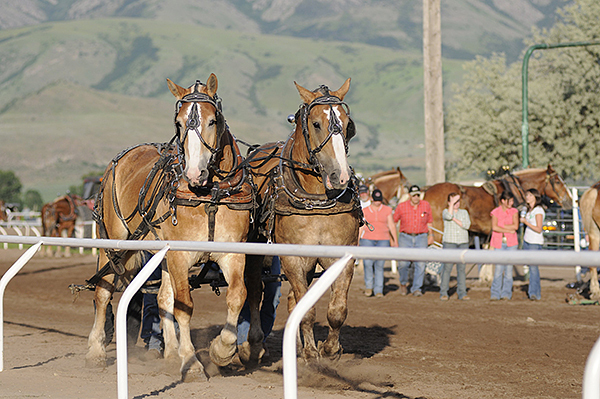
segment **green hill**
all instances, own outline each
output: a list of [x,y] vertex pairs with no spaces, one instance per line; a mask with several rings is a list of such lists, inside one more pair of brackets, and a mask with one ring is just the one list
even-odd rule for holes
[[[174,100],[165,83],[166,76],[183,86],[191,85],[196,79],[205,80],[212,71],[219,77],[219,94],[223,100],[225,115],[235,135],[247,141],[256,143],[285,138],[291,129],[285,116],[295,112],[300,102],[293,81],[311,89],[325,83],[336,90],[348,76],[352,78],[351,90],[346,98],[358,127],[358,137],[350,144],[352,164],[364,173],[400,165],[416,180],[422,175],[422,70],[420,53],[392,50],[375,46],[235,32],[165,22],[134,19],[106,19],[102,20],[51,23],[0,32],[0,110],[0,138],[5,144],[0,151],[0,169],[14,169],[26,187],[40,189],[46,198],[78,182],[82,175],[103,167],[122,149],[137,142],[169,140],[172,134],[172,116]],[[459,75],[460,66],[458,61],[446,61],[444,66],[451,83]]]

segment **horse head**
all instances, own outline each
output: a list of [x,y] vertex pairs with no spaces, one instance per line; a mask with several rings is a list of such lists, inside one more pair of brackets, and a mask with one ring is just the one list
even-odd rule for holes
[[[349,89],[351,79],[347,79],[343,85],[336,91],[332,92],[324,85],[313,91],[308,90],[294,82],[304,103],[296,115],[296,134],[302,133],[306,151],[304,155],[315,172],[319,174],[326,190],[336,190],[345,189],[350,181],[351,171],[347,158],[349,140],[355,135],[355,126],[349,115],[349,109],[343,100]],[[303,146],[295,146],[296,150]]]
[[7,213],[7,209],[6,205],[4,201],[0,200],[0,221],[7,221],[8,217]]
[[217,77],[212,73],[204,85],[199,80],[193,85],[186,89],[177,85],[167,78],[167,82],[170,90],[177,100],[174,120],[179,149],[183,153],[185,166],[183,177],[192,187],[206,186],[209,180],[210,170],[215,167],[220,149],[221,138],[226,128],[225,120],[221,112],[220,101],[216,93],[218,85]]
[[561,177],[553,168],[549,163],[546,171],[544,191],[542,194],[546,195],[553,200],[564,209],[567,210],[571,209],[573,201],[570,191]]

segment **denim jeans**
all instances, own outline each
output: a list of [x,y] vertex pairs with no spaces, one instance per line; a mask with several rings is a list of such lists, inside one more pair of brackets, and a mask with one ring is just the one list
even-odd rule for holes
[[[162,331],[160,327],[160,321],[159,312],[156,294],[144,293],[143,296],[143,312],[141,333],[140,335],[146,344],[147,349],[155,349],[161,351],[163,340]],[[161,280],[161,267],[159,267],[149,276],[148,280]]]
[[[427,233],[420,234],[416,236],[412,236],[401,232],[398,239],[400,248],[427,248]],[[413,262],[415,268],[412,286],[411,289],[411,293],[421,290],[425,273],[425,268],[426,266],[425,262]],[[399,274],[400,284],[404,285],[408,284],[408,280],[409,274],[408,269],[411,261],[399,261]]]
[[[530,299],[539,300],[541,299],[541,289],[539,267],[537,266],[529,266],[529,282],[528,295]],[[523,241],[523,250],[538,250],[542,249],[542,244],[533,244]]]
[[[466,295],[466,275],[465,271],[466,265],[463,263],[456,264],[457,272],[457,290],[458,298],[461,299]],[[448,296],[449,283],[450,279],[451,272],[454,264],[450,263],[444,263],[443,268],[441,281],[440,288],[440,296]],[[462,243],[458,244],[454,243],[449,243],[443,242],[443,249],[468,249],[468,243]]]
[[[363,259],[364,271],[364,277],[365,287],[367,290],[371,289],[376,294],[383,293],[384,285],[384,270],[385,260],[377,260]],[[360,239],[359,246],[378,247],[389,247],[390,243],[389,240],[378,240]]]
[[[491,287],[491,299],[498,299],[503,298],[506,299],[512,299],[513,271],[513,265],[505,265],[497,264],[495,267],[493,281]],[[507,247],[506,243],[502,243],[502,248],[499,250],[517,250],[518,246]]]
[[[260,313],[261,326],[264,336],[264,342],[272,330],[276,315],[276,310],[279,304],[281,295],[281,282],[277,281],[264,284],[263,295],[263,299],[261,304]],[[250,322],[251,316],[248,301],[246,300],[239,316],[237,331],[237,341],[238,345],[242,344],[246,341],[250,327]],[[280,264],[279,257],[274,256],[270,271],[271,275],[280,275]]]

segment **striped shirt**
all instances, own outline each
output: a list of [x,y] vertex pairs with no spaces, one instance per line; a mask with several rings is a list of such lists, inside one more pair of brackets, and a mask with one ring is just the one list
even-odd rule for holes
[[[450,215],[449,209],[443,209],[442,216],[444,223],[444,227],[443,242],[456,244],[467,243],[469,242],[468,230],[471,224],[470,218],[468,212],[464,209],[459,209],[454,211],[454,215]],[[458,220],[462,223],[462,227],[458,225],[458,223],[453,220],[454,218]]]
[[400,226],[399,228],[401,233],[416,234],[428,233],[428,224],[432,224],[433,220],[430,204],[422,199],[416,207],[413,206],[410,200],[399,203],[393,215],[393,219],[395,223],[400,222]]

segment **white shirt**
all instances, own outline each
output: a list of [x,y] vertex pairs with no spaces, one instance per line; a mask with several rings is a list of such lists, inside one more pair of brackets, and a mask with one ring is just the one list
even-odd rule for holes
[[[544,244],[543,230],[539,233],[535,232],[528,226],[525,231],[524,236],[524,241],[531,244]],[[526,214],[525,219],[531,224],[537,227],[536,215],[541,214],[542,216],[542,224],[545,217],[545,212],[541,206],[536,206],[534,209]]]
[[361,199],[360,203],[361,201],[361,208],[363,208],[363,209],[371,205],[371,200],[363,201]]

